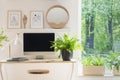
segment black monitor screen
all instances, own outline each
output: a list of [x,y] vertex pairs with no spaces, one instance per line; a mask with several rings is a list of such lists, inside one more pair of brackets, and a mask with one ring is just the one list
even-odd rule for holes
[[24,33],[23,36],[23,46],[24,52],[39,52],[43,51],[41,52],[46,51],[54,51],[54,48],[50,48],[50,47],[52,43],[53,40],[54,42],[55,37],[54,33]]

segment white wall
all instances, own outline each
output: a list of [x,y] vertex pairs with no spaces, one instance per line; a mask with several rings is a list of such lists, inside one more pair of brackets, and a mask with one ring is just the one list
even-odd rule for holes
[[[41,32],[44,30],[40,30],[30,29],[30,11],[33,10],[39,10],[43,12],[44,16],[44,29],[48,29],[43,32],[55,32],[56,34],[60,34],[65,32],[76,35],[74,34],[81,33],[79,32],[80,30],[80,22],[78,22],[80,18],[80,13],[79,15],[80,9],[79,9],[80,7],[79,2],[81,0],[0,0],[0,27],[3,27],[6,31],[6,32],[9,37],[10,41],[12,41],[15,37],[17,32],[18,33],[19,31],[21,38],[22,41],[22,33],[25,32]],[[63,29],[59,30],[58,29],[56,30],[51,30],[51,29],[48,25],[46,21],[46,17],[45,16],[48,9],[52,6],[54,5],[62,5],[69,11],[70,17],[68,24],[65,27],[63,31]],[[10,10],[21,10],[22,12],[22,17],[25,14],[28,18],[27,29],[7,29],[7,11]],[[22,45],[17,46],[13,45],[12,44],[12,49],[11,54],[13,57],[18,56],[24,55],[23,54],[22,48],[20,48]],[[3,54],[0,54],[0,59],[6,58],[7,57],[9,52],[8,50],[9,50],[8,46],[6,46],[6,48],[2,51],[0,51]],[[23,23],[21,27],[23,28]]]
[[[42,11],[45,16],[45,14],[46,12],[49,7],[55,4],[57,4],[59,3],[55,0],[33,0],[35,1],[31,0],[0,0],[0,11],[1,9],[0,14],[0,22],[1,26],[7,27],[7,23],[6,25],[7,21],[6,22],[7,17],[7,11],[10,10],[21,10],[22,12],[22,13],[27,15],[28,19],[28,21],[30,17],[29,14],[30,16],[30,11],[33,10],[38,10]],[[28,22],[27,27],[30,27],[29,21]],[[45,28],[47,25],[45,21],[45,23]]]
[[[80,36],[81,32],[80,34],[81,28],[80,29],[81,25],[81,19],[80,21],[81,15],[81,0],[0,0],[0,27],[3,27],[5,30],[8,36],[9,36],[10,42],[13,42],[14,38],[15,40],[16,33],[20,32],[20,37],[22,41],[22,34],[25,32],[55,32],[57,34],[69,33],[71,35],[76,35],[76,34]],[[50,28],[47,23],[46,20],[46,16],[45,18],[46,13],[49,8],[50,7],[54,5],[63,5],[69,12],[70,18],[68,23],[65,27],[64,29],[59,29],[61,30],[57,29],[55,30]],[[23,15],[26,14],[28,18],[27,29],[7,29],[7,11],[9,10],[21,10]],[[42,30],[36,29],[38,30],[34,29],[30,29],[30,11],[33,10],[39,10],[43,12],[44,16],[44,29]],[[21,56],[23,55],[22,46],[21,48],[22,44],[21,45],[17,45],[17,46],[12,44],[11,47],[11,53],[12,57]],[[8,45],[6,45],[4,50],[0,51],[0,59],[3,59],[8,57],[9,55],[9,49]],[[20,27],[23,27],[23,23],[22,26]],[[79,53],[78,51],[77,53]]]

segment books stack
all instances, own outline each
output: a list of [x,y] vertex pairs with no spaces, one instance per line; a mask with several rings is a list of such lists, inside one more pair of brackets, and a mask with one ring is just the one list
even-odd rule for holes
[[6,60],[9,61],[25,61],[29,59],[25,57],[16,57],[18,58],[13,58]]

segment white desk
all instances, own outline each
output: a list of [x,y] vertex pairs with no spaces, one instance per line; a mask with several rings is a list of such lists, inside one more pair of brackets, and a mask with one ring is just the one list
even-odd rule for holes
[[[43,80],[41,79],[48,80],[73,80],[72,77],[74,67],[75,61],[70,61],[54,60],[33,60],[18,62],[8,62],[4,60],[2,61],[0,61],[1,66],[2,68],[2,72],[3,80]],[[46,69],[50,71],[49,74],[42,75],[38,74],[37,75],[33,74],[29,74],[28,71],[28,70],[32,70],[30,69]]]

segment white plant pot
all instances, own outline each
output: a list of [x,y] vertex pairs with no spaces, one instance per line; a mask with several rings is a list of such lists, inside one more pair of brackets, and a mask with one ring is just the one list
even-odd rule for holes
[[120,66],[118,71],[115,67],[113,70],[113,75],[116,76],[120,76]]
[[88,76],[103,76],[105,72],[105,67],[103,66],[83,66],[83,75]]

